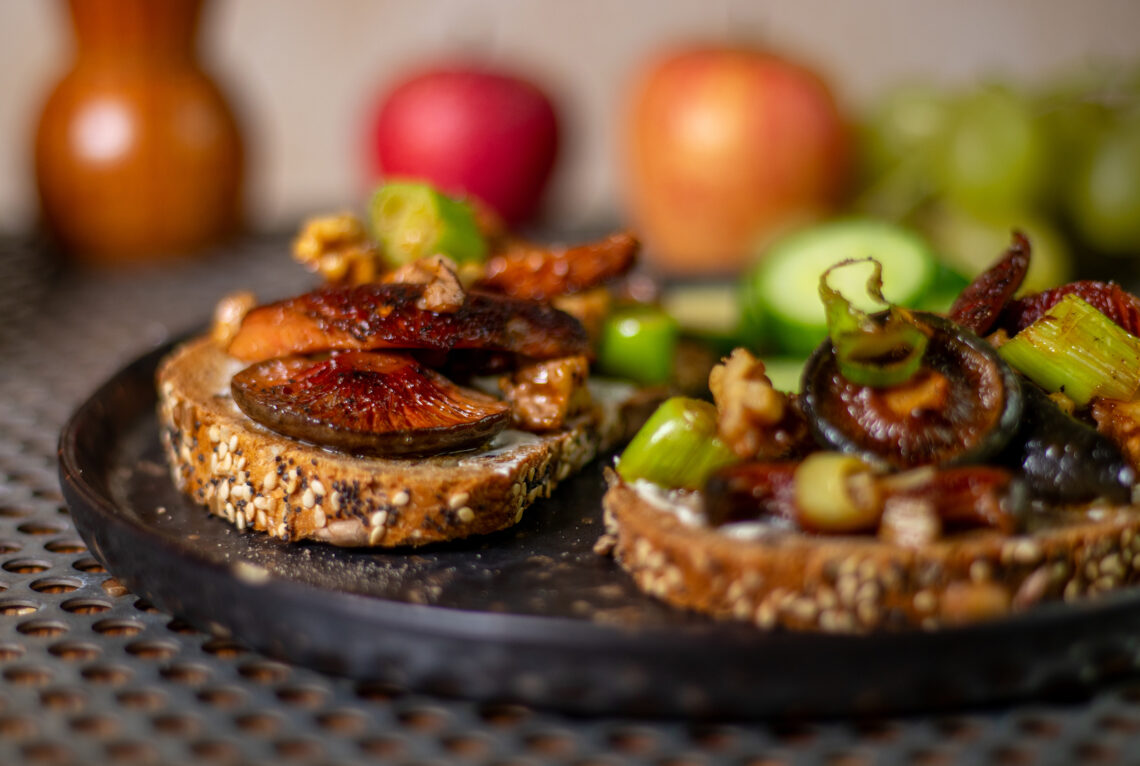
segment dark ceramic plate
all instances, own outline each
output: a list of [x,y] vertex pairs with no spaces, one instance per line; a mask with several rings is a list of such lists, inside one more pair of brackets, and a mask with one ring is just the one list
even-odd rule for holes
[[587,713],[715,715],[844,714],[959,706],[1032,695],[1085,690],[1108,675],[1132,670],[1140,627],[1140,595],[1128,591],[1087,604],[1045,606],[1025,615],[967,628],[862,636],[762,633],[746,625],[720,623],[666,607],[637,592],[620,569],[591,550],[600,532],[601,468],[596,463],[530,509],[516,528],[480,539],[416,550],[379,551],[339,549],[318,544],[288,544],[234,528],[183,499],[169,481],[157,437],[153,375],[166,346],[135,361],[108,381],[75,413],[60,437],[62,487],[77,527],[96,557],[134,592],[203,629],[224,630],[267,654],[334,673],[436,693],[483,699],[505,699]]

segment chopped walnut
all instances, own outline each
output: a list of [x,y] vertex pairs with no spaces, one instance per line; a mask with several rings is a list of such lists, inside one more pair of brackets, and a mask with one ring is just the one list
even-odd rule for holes
[[465,292],[457,273],[455,263],[444,255],[436,255],[408,263],[385,275],[382,281],[386,283],[394,283],[426,285],[425,290],[417,302],[417,308],[438,313],[454,313],[464,304]]
[[211,335],[214,341],[222,347],[227,347],[236,335],[246,314],[256,306],[257,302],[253,293],[248,291],[239,291],[226,296],[219,301],[214,311]]
[[801,446],[807,432],[801,413],[786,395],[774,389],[765,372],[764,364],[744,349],[738,348],[722,363],[713,368],[709,376],[709,386],[718,409],[718,435],[740,458],[769,460],[791,455]]
[[1090,410],[1098,431],[1108,437],[1119,449],[1133,468],[1140,472],[1140,400],[1129,402],[1098,397],[1093,399]]
[[506,400],[511,403],[514,426],[523,430],[537,432],[553,430],[563,427],[570,419],[590,409],[593,401],[586,383],[589,372],[589,364],[585,356],[572,356],[537,362],[521,367],[511,375],[502,377],[499,384]]
[[364,284],[374,281],[383,270],[383,265],[379,251],[370,240],[364,225],[358,218],[349,212],[335,215],[319,217],[306,221],[293,244],[294,259],[310,270],[318,273],[330,283]]

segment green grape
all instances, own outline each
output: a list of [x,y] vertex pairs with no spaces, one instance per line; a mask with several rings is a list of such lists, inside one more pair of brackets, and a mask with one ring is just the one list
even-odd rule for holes
[[1044,130],[1025,101],[1006,89],[986,88],[970,94],[960,102],[949,122],[935,168],[938,184],[945,197],[954,204],[974,214],[987,215],[1033,208],[1043,194],[1047,177],[1048,146]]
[[889,171],[900,162],[912,160],[917,154],[925,158],[931,151],[945,127],[949,112],[947,99],[939,89],[923,84],[909,84],[892,89],[872,110],[861,132],[863,162],[866,170],[873,178]]
[[1120,122],[1102,135],[1076,172],[1069,188],[1069,211],[1075,227],[1084,239],[1095,247],[1108,253],[1140,255],[1140,117],[1131,117]]
[[896,220],[904,219],[932,193],[931,166],[949,113],[947,98],[938,90],[929,85],[912,84],[895,88],[872,110],[860,131],[860,164],[864,187],[855,202],[855,207],[868,215]]
[[1090,152],[1097,145],[1099,138],[1112,124],[1112,110],[1104,104],[1073,95],[1066,98],[1056,97],[1043,104],[1042,118],[1053,153],[1053,170],[1049,187],[1046,191],[1051,207],[1061,212],[1067,205],[1073,181],[1087,162]]
[[1028,272],[1020,292],[1035,292],[1070,281],[1073,271],[1073,260],[1065,239],[1049,221],[1032,213],[1011,213],[988,219],[982,219],[956,208],[944,205],[931,209],[925,218],[923,228],[938,253],[950,267],[968,278],[972,278],[993,264],[1010,244],[1012,229],[1021,229],[1030,240],[1032,255]]

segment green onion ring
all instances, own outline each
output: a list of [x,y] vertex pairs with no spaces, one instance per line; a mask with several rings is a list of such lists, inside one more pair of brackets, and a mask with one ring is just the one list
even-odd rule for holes
[[[873,258],[843,260],[831,267],[821,275],[819,290],[826,314],[829,333],[841,374],[853,384],[877,387],[887,387],[906,382],[918,371],[929,339],[930,330],[916,320],[907,310],[889,303],[882,295],[882,265]],[[856,308],[838,291],[828,284],[828,276],[836,269],[863,262],[873,263],[873,272],[866,285],[868,296],[887,307],[886,318],[870,315]]]

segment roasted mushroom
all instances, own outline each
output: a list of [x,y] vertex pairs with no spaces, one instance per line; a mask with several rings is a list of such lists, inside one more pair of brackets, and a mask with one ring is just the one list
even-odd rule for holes
[[250,310],[227,350],[231,355],[250,363],[282,356],[340,350],[417,349],[448,351],[456,348],[506,352],[542,359],[589,353],[588,339],[582,325],[574,318],[546,304],[471,291],[458,309],[440,313],[423,308],[420,301],[427,287],[421,284],[373,284],[325,288]]
[[1023,406],[1020,379],[986,342],[936,314],[916,313],[912,316],[931,333],[918,371],[904,382],[882,387],[852,383],[840,372],[831,341],[825,341],[809,359],[802,378],[802,407],[817,441],[837,451],[860,454],[872,462],[885,463],[898,470],[923,465],[960,465],[980,462],[1002,450],[1017,430]]
[[1113,502],[1126,503],[1130,501],[1132,488],[1136,475],[1119,448],[1108,436],[1062,412],[1048,396],[1033,384],[1026,382],[1023,387],[1024,408],[1020,427],[1002,456],[1002,462],[1020,471],[1032,495],[1056,503],[1081,503],[1100,498]]
[[393,456],[424,455],[467,448],[484,443],[510,423],[510,405],[479,392],[456,385],[439,374],[423,367],[406,354],[352,351],[317,360],[297,355],[253,364],[233,377],[230,389],[236,403],[252,419],[278,433],[309,442],[358,454]]

